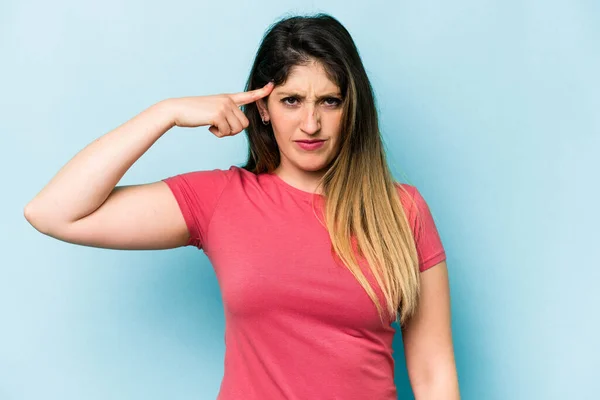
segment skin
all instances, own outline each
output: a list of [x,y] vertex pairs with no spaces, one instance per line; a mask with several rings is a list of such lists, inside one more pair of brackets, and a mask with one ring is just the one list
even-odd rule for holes
[[[316,62],[303,66],[294,66],[285,84],[275,87],[268,97],[257,102],[263,120],[270,121],[280,152],[281,162],[275,173],[289,184],[301,190],[319,193],[317,186],[327,167],[335,158],[339,152],[343,100],[339,87],[328,78],[322,66]],[[324,145],[317,150],[307,151],[299,147],[294,140],[325,139]]]

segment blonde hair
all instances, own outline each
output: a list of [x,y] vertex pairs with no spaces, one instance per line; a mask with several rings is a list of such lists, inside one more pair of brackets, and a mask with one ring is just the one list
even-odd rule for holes
[[[384,315],[389,319],[394,318],[402,326],[415,312],[420,294],[420,284],[419,263],[414,236],[397,189],[406,193],[408,198],[415,202],[403,186],[395,183],[388,166],[376,118],[372,121],[374,125],[369,133],[359,131],[355,123],[357,110],[355,81],[350,77],[346,115],[346,135],[339,154],[321,181],[326,200],[325,211],[325,225],[329,233],[333,250],[362,286],[375,305],[383,322]],[[365,259],[385,298],[385,308],[380,302],[378,297],[360,267],[356,255]],[[352,151],[353,136],[362,136],[362,152]]]

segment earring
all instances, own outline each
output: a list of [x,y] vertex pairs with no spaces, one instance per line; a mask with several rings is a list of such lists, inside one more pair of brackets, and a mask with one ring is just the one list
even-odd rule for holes
[[264,125],[269,125],[270,121],[265,121],[265,120],[261,114],[261,118]]

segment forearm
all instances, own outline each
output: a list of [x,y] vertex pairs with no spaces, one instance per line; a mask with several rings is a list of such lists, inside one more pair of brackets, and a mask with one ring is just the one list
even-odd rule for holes
[[460,400],[459,388],[456,370],[443,374],[439,374],[412,386],[413,392],[416,400]]
[[73,222],[94,212],[107,198],[128,169],[166,132],[174,125],[167,102],[163,101],[153,105],[117,128],[107,133],[88,145],[71,159],[30,202],[25,209],[26,218],[36,224],[36,228],[46,229],[53,225]]

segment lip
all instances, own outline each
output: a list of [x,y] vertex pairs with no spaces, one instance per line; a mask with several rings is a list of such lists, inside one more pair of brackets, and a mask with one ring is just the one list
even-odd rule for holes
[[295,141],[297,144],[301,149],[309,151],[318,149],[322,147],[325,142],[325,140],[302,140],[300,141]]

